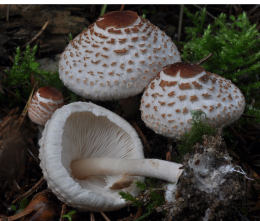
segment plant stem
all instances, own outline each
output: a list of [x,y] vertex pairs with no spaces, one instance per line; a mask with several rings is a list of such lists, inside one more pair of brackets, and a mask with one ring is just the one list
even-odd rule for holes
[[104,4],[101,9],[100,16],[100,17],[104,15],[105,13],[107,8],[107,4]]

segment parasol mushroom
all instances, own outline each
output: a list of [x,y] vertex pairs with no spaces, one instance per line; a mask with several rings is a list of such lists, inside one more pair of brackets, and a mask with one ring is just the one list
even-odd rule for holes
[[63,96],[61,92],[56,89],[55,88],[46,86],[47,87],[42,87],[37,90],[33,96],[28,108],[28,115],[32,122],[33,122],[41,126],[44,126],[47,121],[51,116],[56,109],[60,107],[64,104],[63,100]]
[[57,196],[61,200],[69,205],[83,210],[104,211],[115,210],[127,205],[126,201],[119,196],[118,192],[123,190],[137,196],[138,190],[135,185],[135,181],[144,179],[139,176],[151,176],[173,182],[177,182],[178,178],[182,172],[181,165],[176,163],[153,159],[144,159],[143,151],[141,142],[137,134],[131,125],[119,116],[112,112],[104,108],[91,103],[81,102],[76,102],[64,106],[56,111],[46,125],[41,139],[39,143],[41,147],[39,156],[41,160],[40,165],[49,187]]
[[141,92],[149,82],[163,66],[180,61],[180,55],[175,45],[172,41],[165,33],[145,19],[139,17],[137,13],[132,11],[114,11],[106,14],[71,41],[62,54],[59,63],[59,74],[61,79],[68,88],[80,96],[96,100],[112,100],[125,98],[136,95]]
[[245,98],[239,89],[230,81],[218,75],[206,71],[198,65],[179,62],[167,66],[150,82],[143,94],[140,108],[142,113],[142,118],[146,125],[157,133],[169,137],[179,139],[185,132],[189,131],[192,125],[192,116],[191,111],[199,110],[205,113],[209,124],[215,127],[223,127],[237,120],[243,113],[245,106]]

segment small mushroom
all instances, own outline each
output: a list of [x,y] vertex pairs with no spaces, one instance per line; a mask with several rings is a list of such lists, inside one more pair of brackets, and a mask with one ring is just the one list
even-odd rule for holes
[[239,89],[230,81],[218,75],[205,71],[202,67],[198,65],[179,62],[165,67],[163,69],[149,84],[143,94],[140,108],[142,113],[141,116],[146,125],[157,133],[169,137],[179,139],[185,132],[189,131],[192,125],[192,118],[191,111],[198,110],[203,111],[206,115],[208,123],[215,127],[222,127],[227,125],[238,119],[243,113],[245,106],[245,98]]
[[109,211],[118,209],[127,205],[126,201],[119,196],[118,191],[126,191],[134,195],[138,195],[138,188],[136,188],[135,181],[144,179],[140,176],[149,176],[158,178],[173,182],[177,182],[178,178],[182,172],[181,164],[155,159],[144,159],[142,144],[136,132],[130,124],[119,116],[112,112],[104,108],[91,103],[81,102],[76,102],[64,106],[56,111],[46,125],[40,143],[40,156],[41,161],[40,165],[49,187],[57,196],[61,200],[69,205],[83,210],[104,211]]
[[132,11],[114,11],[106,14],[71,41],[62,54],[59,63],[59,74],[61,79],[68,88],[80,96],[96,100],[110,100],[130,97],[140,93],[149,82],[163,66],[180,61],[180,55],[175,45],[172,41],[165,33],[145,19],[139,17],[137,13]]
[[47,121],[51,116],[56,109],[62,106],[64,102],[62,93],[56,89],[55,88],[46,86],[47,87],[42,87],[37,90],[33,96],[28,108],[28,115],[31,120],[35,123],[39,125],[44,126]]

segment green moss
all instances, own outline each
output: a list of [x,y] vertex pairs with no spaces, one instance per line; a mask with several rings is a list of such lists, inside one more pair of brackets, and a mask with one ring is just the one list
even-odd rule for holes
[[46,86],[51,86],[56,88],[63,92],[64,96],[67,101],[74,101],[79,99],[79,97],[66,89],[63,84],[59,77],[58,72],[51,72],[40,69],[40,64],[36,60],[37,44],[33,47],[27,46],[23,53],[18,46],[16,50],[16,54],[14,57],[14,61],[13,66],[5,71],[5,75],[1,75],[3,88],[7,89],[7,93],[3,94],[0,94],[0,98],[1,104],[6,105],[10,107],[19,106],[19,105],[24,106],[29,96],[31,91],[34,83],[37,87]]
[[70,221],[74,220],[72,218],[75,213],[76,215],[76,210],[70,210],[70,211],[63,215],[62,218],[66,219],[66,220]]
[[184,155],[189,152],[192,151],[193,146],[197,143],[201,143],[203,139],[202,138],[203,135],[215,135],[217,131],[216,130],[216,129],[210,126],[207,122],[206,114],[204,112],[200,111],[192,111],[192,125],[191,130],[183,135],[181,139],[179,145],[178,143],[177,148],[180,154],[178,161],[181,161]]
[[[245,96],[248,104],[250,104],[260,92],[260,36],[256,26],[256,24],[251,24],[245,12],[236,17],[232,16],[229,17],[225,14],[220,14],[218,18],[215,19],[213,23],[206,26],[205,24],[206,18],[206,9],[203,10],[194,14],[185,9],[185,13],[190,19],[193,25],[185,29],[187,35],[182,52],[182,57],[184,61],[195,63],[212,52],[212,56],[204,63],[202,65],[206,70],[220,75],[231,80],[241,89]],[[258,111],[260,111],[260,105],[253,104],[252,107],[247,107],[247,113],[253,114],[260,122]]]
[[162,192],[164,190],[161,188],[157,188],[156,189],[154,180],[150,178],[146,178],[146,179],[145,183],[141,182],[136,182],[137,189],[138,187],[142,193],[137,197],[134,197],[134,196],[127,192],[119,192],[120,196],[127,201],[131,203],[132,206],[137,207],[142,207],[143,209],[143,215],[136,219],[136,221],[147,220],[149,220],[148,216],[149,218],[155,211],[156,213],[156,209],[163,205],[165,202]]

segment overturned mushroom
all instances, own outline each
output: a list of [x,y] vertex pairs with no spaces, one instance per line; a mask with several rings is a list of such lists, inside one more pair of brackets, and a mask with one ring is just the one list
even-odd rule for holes
[[33,96],[28,108],[28,115],[31,120],[35,123],[39,125],[44,126],[47,121],[51,116],[55,110],[63,105],[63,96],[61,92],[56,89],[55,88],[46,86],[47,87],[42,87],[37,90]]
[[135,185],[135,181],[142,180],[142,176],[151,176],[173,182],[177,182],[178,178],[183,170],[179,168],[183,165],[156,159],[144,159],[142,145],[137,134],[130,124],[114,113],[104,108],[91,103],[79,102],[75,102],[64,106],[56,111],[46,125],[40,143],[40,152],[41,166],[45,178],[50,188],[57,196],[61,200],[69,205],[85,210],[104,211],[115,210],[121,208],[126,205],[126,201],[119,196],[118,192],[123,190],[135,195],[139,192]]
[[139,17],[137,13],[132,11],[114,11],[106,14],[71,41],[62,54],[59,64],[59,74],[61,79],[68,88],[77,94],[86,98],[97,100],[110,100],[130,97],[140,93],[149,82],[163,66],[180,61],[180,55],[175,45],[167,35],[157,27],[153,25],[147,20]]
[[218,127],[222,127],[231,123],[239,118],[243,113],[245,106],[245,100],[243,95],[239,89],[231,81],[212,73],[206,72],[201,66],[179,62],[165,67],[163,69],[149,84],[143,94],[140,108],[142,113],[142,118],[146,125],[152,129],[157,133],[164,135],[168,137],[179,138],[186,132],[189,131],[192,125],[192,118],[191,111],[198,110],[202,111],[206,114],[208,123],[213,126]]

